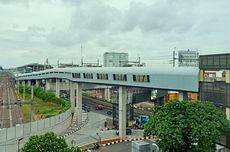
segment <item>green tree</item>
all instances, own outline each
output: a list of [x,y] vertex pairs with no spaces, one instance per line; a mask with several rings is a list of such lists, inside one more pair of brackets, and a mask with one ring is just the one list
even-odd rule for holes
[[215,140],[220,134],[224,129],[229,127],[229,122],[226,118],[225,112],[220,109],[216,108],[212,103],[206,102],[197,102],[179,101],[170,101],[162,107],[156,107],[153,111],[153,113],[149,121],[145,124],[144,135],[147,136],[156,136],[158,140],[158,144],[163,151],[176,152],[215,152]]
[[49,132],[43,135],[38,135],[32,136],[30,137],[28,142],[26,143],[22,149],[23,152],[81,152],[80,148],[76,147],[78,148],[72,147],[68,147],[67,143],[66,143],[64,138],[58,137],[52,132]]

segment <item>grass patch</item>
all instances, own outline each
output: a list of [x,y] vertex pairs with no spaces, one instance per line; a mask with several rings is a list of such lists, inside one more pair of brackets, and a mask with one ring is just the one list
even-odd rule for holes
[[[43,100],[36,97],[34,97],[33,104],[33,108],[32,113],[33,111],[33,118],[38,116],[36,115],[42,115],[43,117],[44,118],[48,118],[57,115],[63,111],[63,107],[62,106],[57,104],[50,101],[48,101],[44,102]],[[30,121],[30,104],[22,104],[22,110],[24,114],[25,118],[25,121],[28,122]],[[27,103],[31,101],[31,95],[27,93],[25,95],[25,102],[27,102]],[[23,98],[22,94],[19,94],[19,96],[22,102],[23,102]]]
[[62,106],[51,102],[37,102],[34,106],[34,110],[35,114],[41,114],[46,118],[50,116],[51,115],[55,115],[59,114],[62,109]]
[[26,104],[23,104],[22,106],[22,110],[25,118],[25,122],[29,122],[30,120],[30,105]]

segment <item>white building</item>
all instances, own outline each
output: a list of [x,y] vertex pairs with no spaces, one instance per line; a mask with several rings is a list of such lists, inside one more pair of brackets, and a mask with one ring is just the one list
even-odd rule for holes
[[186,51],[178,51],[178,66],[181,67],[198,67],[198,63],[199,55],[198,51],[192,51],[188,50]]
[[104,64],[104,67],[122,67],[128,63],[128,53],[124,53],[112,52],[105,52],[103,58],[104,62],[103,66]]

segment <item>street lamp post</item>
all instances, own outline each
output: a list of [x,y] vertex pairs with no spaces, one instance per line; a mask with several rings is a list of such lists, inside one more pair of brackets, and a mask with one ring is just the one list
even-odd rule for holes
[[101,137],[98,132],[96,134],[99,138],[99,144],[101,144]]
[[23,138],[19,138],[18,141],[18,152],[20,151],[20,141],[24,139]]

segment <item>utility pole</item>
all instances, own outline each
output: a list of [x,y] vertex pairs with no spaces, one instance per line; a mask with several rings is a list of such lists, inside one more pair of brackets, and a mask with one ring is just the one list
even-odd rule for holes
[[31,133],[32,121],[32,111],[33,107],[32,109],[33,105],[34,93],[33,89],[33,85],[31,85],[31,98],[30,111],[30,131]]
[[82,44],[81,46],[81,65],[83,68],[83,63],[82,50]]
[[57,61],[57,68],[59,68],[59,58]]
[[175,58],[176,52],[175,54],[176,47],[174,47],[173,56],[173,67],[175,67],[175,63],[176,57]]
[[24,81],[23,88],[23,102],[25,102],[25,83]]
[[97,59],[97,65],[99,68],[99,59]]
[[138,58],[139,65],[137,66],[140,66],[141,65],[140,60],[140,55]]

